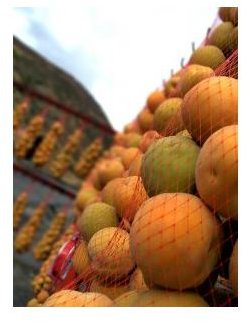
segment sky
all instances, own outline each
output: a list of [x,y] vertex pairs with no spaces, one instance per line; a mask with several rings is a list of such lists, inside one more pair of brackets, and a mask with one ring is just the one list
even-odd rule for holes
[[216,6],[159,6],[150,0],[141,2],[130,1],[128,6],[116,1],[106,3],[106,1],[84,0],[78,7],[74,6],[28,7],[15,8],[13,12],[13,29],[14,35],[54,63],[71,74],[83,84],[101,106],[115,129],[121,131],[126,124],[133,120],[145,105],[146,99],[150,92],[162,86],[163,80],[167,80],[172,71],[180,69],[181,59],[188,60],[192,51],[192,41],[197,48],[204,38],[209,27],[213,24],[218,10]]

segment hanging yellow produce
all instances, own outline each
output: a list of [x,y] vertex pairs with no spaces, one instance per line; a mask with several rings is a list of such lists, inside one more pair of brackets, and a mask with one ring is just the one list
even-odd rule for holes
[[32,118],[27,127],[22,133],[18,140],[17,141],[15,147],[15,153],[18,158],[24,158],[29,150],[31,149],[37,137],[42,129],[44,122],[44,117],[40,115],[38,115],[33,118]]
[[67,215],[63,212],[59,212],[54,218],[48,229],[36,245],[33,250],[34,257],[38,260],[44,260],[47,258],[51,251],[53,245],[56,240],[60,234],[65,222],[66,216]]
[[20,124],[23,119],[25,112],[26,112],[30,102],[29,98],[25,98],[22,102],[15,107],[13,113],[13,129],[16,130],[19,128]]
[[63,130],[63,126],[60,121],[55,121],[57,122],[54,122],[49,131],[45,137],[40,144],[35,153],[33,158],[33,162],[38,166],[42,166],[47,163],[60,135],[62,134]]
[[75,170],[76,174],[82,178],[86,177],[93,167],[99,157],[101,156],[102,152],[102,142],[100,138],[97,138],[83,151],[78,162],[77,163],[75,167]]
[[16,200],[15,200],[13,208],[13,227],[15,230],[18,226],[24,212],[27,202],[28,195],[25,191],[21,193],[20,193]]
[[71,162],[73,155],[76,150],[76,149],[80,143],[82,132],[80,129],[76,129],[68,138],[66,143],[64,147],[59,153],[56,158],[51,164],[50,167],[50,171],[53,176],[57,178],[59,178],[65,173],[69,166]]
[[32,242],[32,241],[39,226],[46,209],[46,203],[41,203],[34,211],[33,213],[27,222],[21,229],[18,233],[15,239],[14,243],[14,247],[17,252],[23,252],[27,250]]

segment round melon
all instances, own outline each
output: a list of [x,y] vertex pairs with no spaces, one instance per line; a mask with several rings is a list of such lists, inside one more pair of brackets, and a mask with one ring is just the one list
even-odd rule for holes
[[94,203],[86,207],[82,213],[79,217],[77,221],[77,226],[83,237],[86,241],[89,241],[92,236],[98,231],[106,227],[114,227],[118,226],[118,218],[116,214],[115,208],[108,204],[101,202],[97,202],[99,203]]
[[182,116],[184,124],[186,128],[196,142],[201,145],[206,141],[211,134],[223,127],[228,125],[237,124],[238,122],[238,82],[236,79],[223,76],[216,77],[211,77],[202,81],[192,88],[185,96],[182,105]]
[[197,161],[195,174],[196,176],[196,185],[200,196],[208,206],[226,218],[238,219],[238,125],[231,125],[220,129],[211,135],[202,147]]
[[216,218],[200,199],[193,195],[182,193],[163,193],[148,200],[142,205],[136,214],[130,230],[130,244],[133,257],[137,265],[141,270],[147,285],[157,285],[167,288],[177,290],[183,290],[201,285],[211,273],[214,269],[220,257],[220,247],[222,240],[222,234],[220,224]]
[[135,264],[131,256],[130,245],[130,240],[129,233],[124,230],[119,228],[109,227],[110,228],[105,228],[99,231],[93,235],[88,244],[88,251],[92,262],[92,266],[97,274],[105,278],[109,278],[113,280],[117,280],[122,278],[128,275],[133,268]]
[[165,192],[193,192],[195,185],[195,168],[197,159],[200,149],[192,140],[184,136],[168,136],[154,142],[145,153],[142,160],[141,173],[141,177],[146,191],[149,196],[153,196]]

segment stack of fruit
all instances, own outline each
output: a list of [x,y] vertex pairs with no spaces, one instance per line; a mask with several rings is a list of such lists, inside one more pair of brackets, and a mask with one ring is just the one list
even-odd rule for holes
[[66,215],[64,212],[59,212],[54,218],[47,231],[45,232],[43,236],[35,246],[33,250],[34,257],[38,260],[44,260],[47,258],[51,251],[53,245],[60,234],[63,227],[65,223]]
[[24,158],[29,150],[31,149],[37,137],[40,133],[42,129],[44,122],[44,118],[42,115],[38,115],[34,117],[33,117],[29,123],[27,127],[21,134],[15,145],[15,153],[18,158]]
[[15,230],[18,226],[23,215],[24,211],[26,207],[28,196],[28,195],[25,191],[21,193],[20,193],[16,200],[15,200],[13,208],[13,227]]
[[47,163],[56,144],[59,136],[60,136],[63,131],[63,125],[59,122],[57,121],[53,123],[53,124],[43,140],[38,147],[35,153],[33,158],[33,162],[38,166],[42,166]]
[[32,286],[35,294],[35,298],[31,299],[28,303],[27,306],[41,306],[41,305],[46,299],[49,295],[53,286],[53,282],[49,275],[49,272],[52,265],[60,249],[66,241],[70,239],[73,234],[76,228],[72,225],[70,225],[65,231],[63,235],[55,242],[48,257],[43,263],[38,274],[33,278],[32,282]]
[[[237,252],[238,186],[238,79],[218,75],[215,71],[235,48],[231,46],[231,36],[236,24],[236,9],[227,8],[219,11],[220,16],[233,24],[231,32],[225,33],[224,28],[218,26],[208,37],[207,43],[192,54],[188,65],[169,79],[162,90],[157,90],[150,94],[143,109],[136,120],[126,126],[123,131],[115,136],[114,144],[96,165],[78,195],[76,201],[77,213],[76,224],[83,239],[76,249],[72,262],[75,271],[88,287],[88,292],[83,293],[76,284],[76,290],[62,290],[51,295],[43,305],[48,306],[211,306],[235,305],[238,292]],[[217,283],[223,276],[232,289],[227,288],[227,299],[223,302],[214,297],[217,291]],[[218,48],[219,38],[224,36],[222,43],[227,42],[228,46]],[[233,227],[228,237],[227,226]]]
[[52,162],[50,165],[50,170],[53,176],[57,178],[58,178],[62,177],[69,167],[71,163],[73,155],[77,148],[80,143],[82,132],[80,129],[76,129],[68,138],[66,143],[62,150],[61,150],[57,156]]
[[90,171],[94,166],[98,158],[101,156],[102,152],[102,140],[99,138],[97,138],[82,152],[80,158],[75,166],[75,172],[79,177],[84,178],[87,176]]
[[32,242],[32,241],[39,226],[46,209],[47,206],[46,203],[42,203],[38,205],[38,206],[34,211],[33,213],[27,222],[20,230],[16,236],[14,243],[15,250],[18,252],[23,252],[27,250]]
[[14,108],[13,117],[13,129],[16,130],[18,129],[28,108],[29,104],[30,103],[29,98],[25,98],[21,103],[16,106],[16,108]]

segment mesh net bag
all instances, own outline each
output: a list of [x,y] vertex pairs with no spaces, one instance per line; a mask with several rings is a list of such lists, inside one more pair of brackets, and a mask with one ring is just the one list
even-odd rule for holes
[[75,222],[76,239],[59,251],[56,261],[61,262],[58,273],[59,281],[55,279],[49,296],[42,306],[122,306],[133,307],[156,306],[202,306],[237,306],[238,292],[238,152],[238,79],[237,20],[236,8],[220,8],[219,16],[201,46],[193,52],[187,64],[167,81],[162,88],[156,90],[148,96],[145,106],[136,119],[125,127],[123,132],[116,134],[111,148],[95,165],[90,175],[82,186],[76,197],[75,206],[77,210]]

